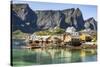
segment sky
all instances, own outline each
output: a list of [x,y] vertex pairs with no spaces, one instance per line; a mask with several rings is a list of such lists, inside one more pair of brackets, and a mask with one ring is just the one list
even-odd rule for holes
[[84,20],[89,19],[87,18],[93,17],[96,21],[97,19],[97,6],[93,5],[83,5],[75,4],[61,3],[53,3],[41,2],[27,1],[23,1],[13,0],[13,3],[27,3],[29,5],[32,10],[62,10],[72,8],[76,8],[74,9],[79,8],[80,9],[83,15]]

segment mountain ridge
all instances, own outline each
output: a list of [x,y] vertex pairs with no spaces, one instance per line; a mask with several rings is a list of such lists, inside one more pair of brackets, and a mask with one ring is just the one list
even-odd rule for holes
[[83,19],[83,16],[81,11],[78,7],[77,9],[73,8],[61,10],[32,10],[29,6],[28,4],[11,4],[12,8],[11,11],[12,21],[11,19],[12,23],[12,31],[21,30],[23,32],[27,33],[31,33],[42,30],[53,29],[56,27],[61,27],[59,28],[65,29],[71,26],[72,26],[78,31],[82,30],[83,29],[89,28],[93,30],[97,30],[97,22],[93,17],[86,20]]

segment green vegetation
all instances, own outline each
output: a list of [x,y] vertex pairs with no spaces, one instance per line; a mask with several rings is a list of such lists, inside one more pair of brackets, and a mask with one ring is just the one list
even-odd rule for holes
[[20,39],[24,38],[27,34],[22,32],[23,31],[17,30],[13,32],[12,35],[12,39]]
[[59,28],[55,28],[57,29],[54,29],[54,33],[57,34],[61,34],[65,32],[64,29]]
[[64,29],[59,28],[55,28],[57,29],[47,30],[36,32],[37,35],[42,35],[40,36],[45,35],[50,35],[61,34],[65,32]]
[[95,37],[97,36],[93,37],[92,42],[96,42],[97,41],[97,37]]
[[19,30],[16,31],[11,34],[16,35],[20,35],[24,33]]

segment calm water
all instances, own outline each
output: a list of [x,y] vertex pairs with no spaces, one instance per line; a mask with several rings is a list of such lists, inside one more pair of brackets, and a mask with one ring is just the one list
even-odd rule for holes
[[[12,64],[15,65],[32,65],[47,64],[51,64],[66,63],[70,63],[79,62],[83,62],[96,61],[97,59],[97,53],[96,49],[88,49],[74,50],[66,48],[67,49],[62,48],[56,49],[30,49],[32,50],[28,49],[23,49],[19,47],[25,45],[25,42],[24,44],[21,40],[21,42],[17,40],[17,43],[16,40],[14,40],[12,45],[16,46],[14,48],[13,46],[12,52],[12,56],[13,54],[12,59]],[[22,45],[19,45],[20,44]]]

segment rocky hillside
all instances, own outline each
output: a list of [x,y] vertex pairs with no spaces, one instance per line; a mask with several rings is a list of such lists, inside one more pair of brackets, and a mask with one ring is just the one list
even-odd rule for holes
[[84,21],[81,10],[78,8],[76,9],[74,8],[62,10],[37,10],[35,11],[30,8],[28,4],[12,4],[11,15],[12,21],[11,19],[12,23],[12,31],[21,30],[23,32],[28,33],[32,33],[36,31],[51,29],[54,29],[55,27],[59,27],[63,29],[65,29],[69,27],[73,27],[78,31],[88,28],[93,29],[91,30],[96,30],[97,28],[97,22],[94,20],[96,19],[90,18],[89,19]]
[[93,30],[97,30],[97,22],[93,17],[91,18],[90,18],[86,20],[85,19],[85,24],[84,25],[85,29],[88,29],[89,28]]

